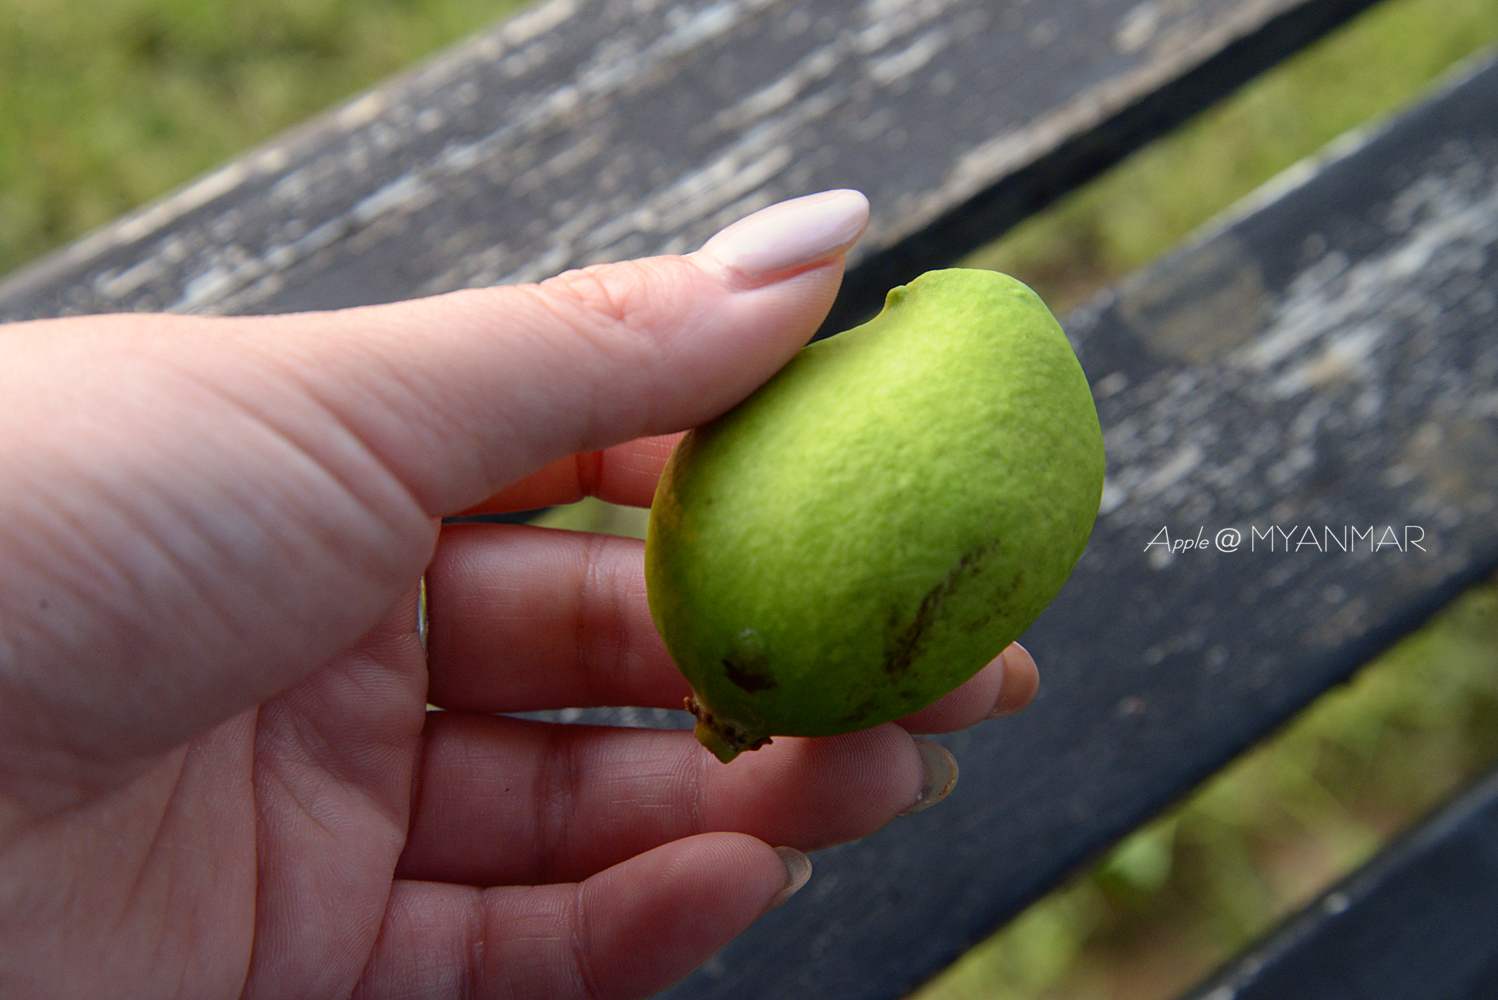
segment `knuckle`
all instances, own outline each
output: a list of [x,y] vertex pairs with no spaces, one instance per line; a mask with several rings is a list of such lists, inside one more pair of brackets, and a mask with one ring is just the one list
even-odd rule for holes
[[601,327],[641,332],[651,331],[662,317],[662,303],[667,300],[659,267],[640,261],[626,261],[571,270],[542,282],[539,287],[550,295],[559,296],[581,314],[581,318]]

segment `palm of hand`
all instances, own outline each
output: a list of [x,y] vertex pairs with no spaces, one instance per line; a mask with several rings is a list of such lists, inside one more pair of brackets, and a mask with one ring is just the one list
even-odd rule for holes
[[[39,908],[10,908],[2,937],[42,978],[8,980],[31,996],[253,997],[326,998],[426,995],[647,996],[680,977],[758,916],[785,876],[760,839],[810,849],[869,833],[899,811],[921,779],[899,757],[910,741],[894,725],[829,741],[782,741],[734,774],[720,768],[685,732],[611,731],[426,709],[427,673],[415,630],[413,596],[355,645],[296,686],[158,758],[124,785],[29,829],[0,859],[11,884],[30,879]],[[68,873],[68,892],[57,892],[56,872]],[[518,528],[519,539],[535,541],[539,531]]]
[[122,786],[27,830],[0,859],[8,886],[29,883],[30,908],[7,907],[6,948],[46,977],[26,985],[25,996],[348,997],[373,952],[391,894],[393,872],[404,845],[411,786],[425,712],[423,664],[408,612],[391,614],[361,642],[300,684],[155,760]]

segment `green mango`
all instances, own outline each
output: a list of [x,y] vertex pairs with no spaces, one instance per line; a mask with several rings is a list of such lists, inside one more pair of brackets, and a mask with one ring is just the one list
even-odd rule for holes
[[806,347],[766,384],[725,415],[688,433],[669,458],[652,504],[646,544],[646,578],[650,612],[672,658],[692,686],[697,738],[724,762],[776,735],[826,736],[867,728],[915,712],[966,681],[1025,631],[1061,588],[1083,551],[1099,508],[1104,466],[1102,435],[1088,382],[1059,324],[1034,291],[1009,276],[979,269],[932,271],[890,292],[882,312],[864,325]]

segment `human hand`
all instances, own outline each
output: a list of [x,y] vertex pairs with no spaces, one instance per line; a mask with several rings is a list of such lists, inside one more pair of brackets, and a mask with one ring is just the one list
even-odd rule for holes
[[[602,703],[678,707],[687,691],[649,623],[639,542],[527,526],[439,526],[443,515],[564,503],[586,494],[647,505],[674,433],[718,415],[761,384],[805,342],[829,307],[868,209],[860,196],[840,192],[785,204],[735,225],[696,254],[595,267],[545,282],[330,313],[231,319],[140,315],[62,319],[0,327],[0,996],[39,997],[645,997],[688,973],[806,877],[805,851],[870,833],[944,784],[944,753],[906,734],[954,729],[1026,704],[1036,687],[1034,662],[1017,646],[943,701],[898,724],[821,740],[783,739],[724,768],[686,733],[547,725],[495,713]],[[428,569],[432,630],[426,655],[416,632],[416,586]]]

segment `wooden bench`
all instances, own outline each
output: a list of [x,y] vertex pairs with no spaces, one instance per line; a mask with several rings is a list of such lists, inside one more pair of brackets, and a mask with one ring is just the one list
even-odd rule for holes
[[[1387,126],[1342,142],[1281,178],[1239,211],[1064,321],[1096,391],[1110,454],[1103,508],[1089,548],[1066,589],[1024,639],[1044,669],[1043,694],[1020,716],[944,738],[964,770],[952,799],[854,844],[818,853],[813,883],[665,996],[676,998],[900,998],[1498,566],[1498,65],[1488,62]],[[725,222],[784,197],[837,185],[863,188],[875,210],[828,328],[869,313],[887,287],[954,260],[1368,5],[1364,0],[815,0],[690,0],[672,5],[616,0],[552,0],[0,284],[0,319],[127,309],[268,312],[343,306],[536,277],[594,261],[693,248]],[[1498,775],[1477,786],[1200,989],[1201,1000],[1270,997],[1498,997]],[[1161,528],[1204,547],[1174,552],[1159,543]]]

